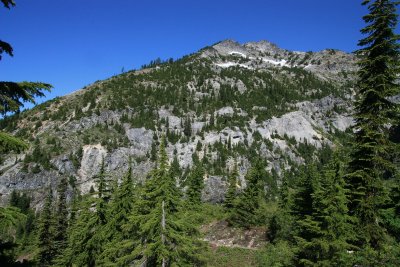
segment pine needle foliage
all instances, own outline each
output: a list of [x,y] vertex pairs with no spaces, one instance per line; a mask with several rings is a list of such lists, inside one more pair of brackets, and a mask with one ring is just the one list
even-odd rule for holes
[[56,251],[54,239],[55,239],[55,231],[54,227],[55,225],[53,208],[53,199],[52,190],[50,189],[46,198],[43,210],[42,211],[40,220],[39,224],[38,243],[37,245],[39,249],[38,257],[38,261],[41,266],[52,266]]
[[354,145],[349,164],[348,174],[346,178],[348,186],[349,210],[350,214],[355,216],[358,220],[355,226],[358,234],[355,244],[362,248],[370,246],[372,249],[379,250],[387,240],[387,234],[383,226],[379,213],[382,206],[388,200],[382,180],[393,177],[397,171],[391,159],[390,154],[391,148],[395,145],[389,140],[388,125],[398,122],[399,110],[399,105],[389,99],[400,92],[399,85],[396,81],[399,70],[399,36],[394,33],[398,18],[396,11],[397,2],[390,0],[382,0],[370,1],[362,1],[368,7],[369,13],[363,17],[367,25],[361,31],[366,37],[358,42],[362,48],[357,52],[360,58],[358,75],[359,79],[357,84],[358,92],[358,98],[355,104],[355,110]]
[[146,266],[197,266],[202,265],[202,261],[200,257],[201,242],[196,237],[197,230],[182,216],[184,210],[181,191],[176,185],[176,181],[169,171],[168,158],[165,150],[166,142],[163,136],[160,147],[158,163],[158,167],[151,172],[147,181],[143,189],[143,192],[138,204],[138,214],[134,218],[139,228],[140,243],[134,252],[135,256]]
[[258,215],[260,208],[261,201],[263,200],[263,188],[262,184],[263,178],[265,174],[263,165],[262,165],[260,160],[257,160],[246,176],[247,182],[247,186],[239,196],[235,202],[234,207],[229,219],[230,224],[241,227],[249,228],[260,223],[258,219]]

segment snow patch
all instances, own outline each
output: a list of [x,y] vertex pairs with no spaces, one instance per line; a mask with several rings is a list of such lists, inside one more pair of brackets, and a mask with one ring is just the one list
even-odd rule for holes
[[229,107],[224,107],[220,109],[215,112],[215,115],[223,116],[226,115],[231,115],[231,117],[234,113],[234,111],[232,107],[228,106]]
[[269,59],[263,58],[262,59],[263,61],[274,65],[283,66],[289,66],[289,64],[287,64],[287,61],[283,59],[279,61]]
[[216,63],[215,65],[220,67],[223,68],[227,68],[235,66],[237,66],[248,69],[253,69],[253,68],[243,64],[232,62],[226,62],[224,63]]
[[228,54],[232,55],[236,55],[246,58],[246,55],[243,53],[235,51],[233,51]]

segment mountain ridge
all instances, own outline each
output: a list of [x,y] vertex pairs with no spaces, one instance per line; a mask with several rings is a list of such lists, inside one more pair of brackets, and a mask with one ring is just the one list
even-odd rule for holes
[[1,202],[5,203],[13,189],[30,191],[38,205],[42,202],[42,191],[50,185],[54,187],[61,176],[71,177],[70,187],[76,186],[83,194],[95,185],[94,178],[104,157],[106,169],[112,176],[119,177],[127,169],[129,158],[134,158],[134,174],[141,180],[145,179],[146,173],[155,165],[151,157],[161,135],[166,133],[169,144],[167,151],[172,164],[176,157],[183,174],[178,180],[184,181],[184,172],[198,159],[211,168],[205,178],[206,187],[203,193],[203,201],[222,202],[227,185],[225,178],[236,161],[240,162],[240,176],[242,187],[246,184],[244,177],[251,163],[252,152],[262,157],[277,183],[282,170],[305,162],[300,150],[312,146],[318,149],[332,146],[339,141],[335,135],[348,129],[352,122],[350,114],[356,58],[350,54],[335,50],[325,50],[318,52],[294,52],[282,49],[267,41],[251,42],[242,45],[232,40],[225,40],[176,61],[153,65],[143,69],[131,71],[94,83],[67,95],[47,102],[11,118],[3,120],[0,127],[30,141],[32,148],[20,155],[11,154],[2,160],[0,182]]

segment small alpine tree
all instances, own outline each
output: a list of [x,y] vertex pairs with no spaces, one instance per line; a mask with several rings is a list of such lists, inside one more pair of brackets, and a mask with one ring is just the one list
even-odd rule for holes
[[234,206],[235,201],[237,193],[237,186],[238,172],[237,163],[235,162],[234,168],[232,172],[228,177],[228,187],[225,197],[223,205],[226,211],[231,212]]
[[199,162],[197,162],[187,179],[188,183],[188,188],[187,192],[186,192],[189,203],[196,206],[197,205],[201,204],[201,194],[204,187],[204,173],[205,173],[203,168]]

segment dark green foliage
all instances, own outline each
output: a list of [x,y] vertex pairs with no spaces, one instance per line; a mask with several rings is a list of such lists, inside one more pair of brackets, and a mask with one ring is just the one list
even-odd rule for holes
[[350,256],[348,252],[354,249],[348,242],[354,240],[353,230],[351,227],[352,218],[348,215],[347,202],[345,191],[345,182],[343,178],[342,164],[336,157],[330,164],[326,166],[321,180],[320,189],[314,193],[314,209],[316,210],[313,215],[314,219],[319,222],[321,236],[318,240],[313,241],[318,246],[315,250],[320,254],[320,258],[317,264],[326,265],[333,264],[339,266],[351,266]]
[[201,202],[201,193],[204,187],[204,176],[205,172],[202,166],[198,161],[197,163],[193,168],[191,172],[187,178],[187,182],[188,188],[186,193],[189,203],[193,205],[199,205]]
[[85,197],[78,207],[79,212],[75,214],[68,231],[68,243],[62,256],[57,259],[57,266],[69,266],[73,265],[84,266],[96,266],[104,249],[104,244],[106,243],[105,226],[109,220],[108,211],[108,202],[110,198],[110,186],[109,186],[104,167],[104,159],[101,165],[100,171],[96,178],[97,186],[97,194],[96,198],[91,194]]
[[258,214],[260,207],[261,202],[263,199],[263,186],[262,182],[264,178],[265,173],[264,168],[260,161],[256,161],[254,166],[250,169],[246,177],[247,184],[245,189],[243,191],[238,197],[237,201],[235,202],[233,210],[231,215],[228,221],[233,225],[242,227],[249,228],[260,223]]
[[358,90],[358,99],[355,105],[355,116],[356,120],[354,138],[354,145],[349,166],[349,173],[347,177],[349,200],[349,212],[359,219],[355,226],[358,234],[356,244],[362,248],[367,247],[378,250],[382,248],[387,239],[387,235],[380,218],[380,209],[387,200],[387,196],[382,181],[396,173],[396,168],[391,161],[389,154],[393,145],[389,139],[387,125],[397,121],[398,108],[398,104],[391,102],[388,98],[399,93],[399,86],[396,82],[399,69],[399,36],[394,33],[397,22],[396,5],[399,3],[389,0],[379,0],[375,1],[364,1],[362,5],[368,5],[369,13],[363,19],[368,25],[360,31],[367,36],[358,43],[363,48],[358,51],[360,56]]
[[184,216],[180,190],[176,186],[175,178],[171,174],[168,169],[167,156],[165,150],[165,137],[161,143],[158,164],[158,168],[152,171],[144,187],[142,196],[139,201],[138,206],[138,214],[133,219],[139,227],[140,244],[132,255],[142,262],[146,262],[146,266],[201,265],[199,257],[200,253],[199,241],[193,236],[196,232],[195,228],[185,220]]
[[18,229],[22,227],[25,223],[26,219],[26,215],[22,214],[18,208],[12,207],[0,207],[0,264],[7,266],[13,266],[16,258],[15,251],[17,247],[17,233]]
[[400,180],[395,178],[393,185],[391,185],[389,193],[390,199],[389,204],[381,211],[384,225],[388,232],[392,236],[400,243]]
[[52,208],[53,202],[52,190],[50,189],[45,202],[44,207],[41,213],[39,224],[38,243],[37,245],[39,249],[38,258],[38,263],[42,266],[51,266],[53,262],[55,255],[55,242],[54,244],[55,230],[54,228],[55,224],[54,217],[54,213]]
[[31,198],[25,193],[20,193],[15,190],[13,190],[11,194],[10,200],[9,202],[10,206],[12,206],[16,207],[20,209],[22,213],[27,214],[30,207]]
[[55,256],[61,255],[67,244],[67,239],[68,219],[68,215],[66,195],[67,191],[68,185],[67,179],[64,177],[60,180],[57,191],[58,195],[57,207],[55,216],[56,218],[54,242],[55,250]]
[[97,213],[93,211],[93,207],[97,201],[92,197],[88,196],[79,204],[79,214],[77,214],[68,231],[68,244],[62,256],[57,259],[57,266],[96,266],[96,259],[102,250],[102,235],[101,228],[99,224],[100,219],[98,218]]
[[49,91],[53,87],[49,84],[42,83],[24,82],[17,83],[13,82],[0,82],[0,114],[5,114],[8,112],[17,112],[23,104],[24,102],[28,102],[35,103],[35,98],[44,96],[43,91]]
[[185,120],[183,133],[184,133],[185,136],[190,137],[192,133],[191,124],[190,118],[188,116]]
[[238,169],[236,161],[233,172],[228,176],[228,181],[229,183],[227,191],[225,195],[225,197],[223,205],[227,212],[231,212],[234,207],[235,202],[237,193],[237,181],[239,177],[238,176]]
[[[273,237],[279,240],[291,239],[279,224],[284,222],[281,218],[287,218],[290,223],[286,223],[293,234],[293,239],[295,246],[295,261],[297,266],[351,266],[352,264],[350,251],[355,248],[348,243],[354,239],[353,229],[351,227],[352,218],[348,215],[347,204],[347,200],[344,187],[345,183],[343,177],[341,163],[338,159],[334,159],[330,164],[325,166],[322,174],[318,174],[315,165],[305,166],[299,174],[298,181],[293,196],[293,203],[289,205],[290,214],[282,212],[279,213],[273,221],[272,225],[278,228]],[[284,193],[280,199],[287,199],[287,193]],[[284,209],[284,200],[281,205]]]
[[289,188],[289,183],[291,179],[291,173],[285,172],[282,178],[282,183],[279,191],[278,208],[277,212],[273,216],[270,221],[268,227],[268,231],[267,235],[270,241],[274,243],[281,241],[285,242],[289,241],[293,241],[293,237],[294,219],[291,214],[292,200],[292,194],[290,186]]
[[170,170],[173,177],[180,178],[182,174],[182,171],[180,167],[178,159],[176,153],[173,158],[173,160],[171,164]]
[[26,143],[19,139],[9,134],[2,132],[0,132],[0,151],[1,153],[5,153],[9,151],[14,151],[19,152],[28,148],[28,146]]
[[125,266],[129,264],[123,256],[128,248],[133,251],[138,239],[135,229],[132,229],[131,226],[127,227],[129,223],[129,217],[133,215],[134,217],[134,211],[135,197],[137,196],[134,191],[134,186],[132,176],[132,168],[130,163],[129,169],[123,179],[122,183],[115,191],[109,206],[109,220],[102,231],[104,231],[105,239],[103,251],[100,257],[99,264],[108,265],[118,264],[118,266]]
[[96,222],[100,225],[105,225],[107,222],[107,202],[109,201],[110,195],[110,187],[107,180],[105,170],[104,164],[104,160],[103,158],[101,165],[100,171],[96,178],[97,182],[98,191],[97,194],[98,195],[96,209],[97,218],[98,222]]
[[[50,162],[50,152],[44,149],[40,146],[38,145],[33,149],[32,154],[29,154],[25,156],[24,163],[27,164],[33,162],[38,163],[46,170],[48,170],[52,168],[52,164]],[[34,165],[38,168],[41,168],[37,165]]]
[[298,178],[298,182],[296,187],[296,191],[293,196],[293,204],[291,208],[291,214],[294,218],[295,222],[294,229],[295,231],[294,238],[297,249],[296,256],[297,265],[302,266],[307,266],[320,260],[318,253],[315,253],[316,245],[313,241],[315,241],[322,237],[322,235],[318,220],[316,220],[317,212],[316,202],[315,198],[320,197],[316,194],[320,189],[320,179],[316,171],[315,166],[307,166],[302,169]]

